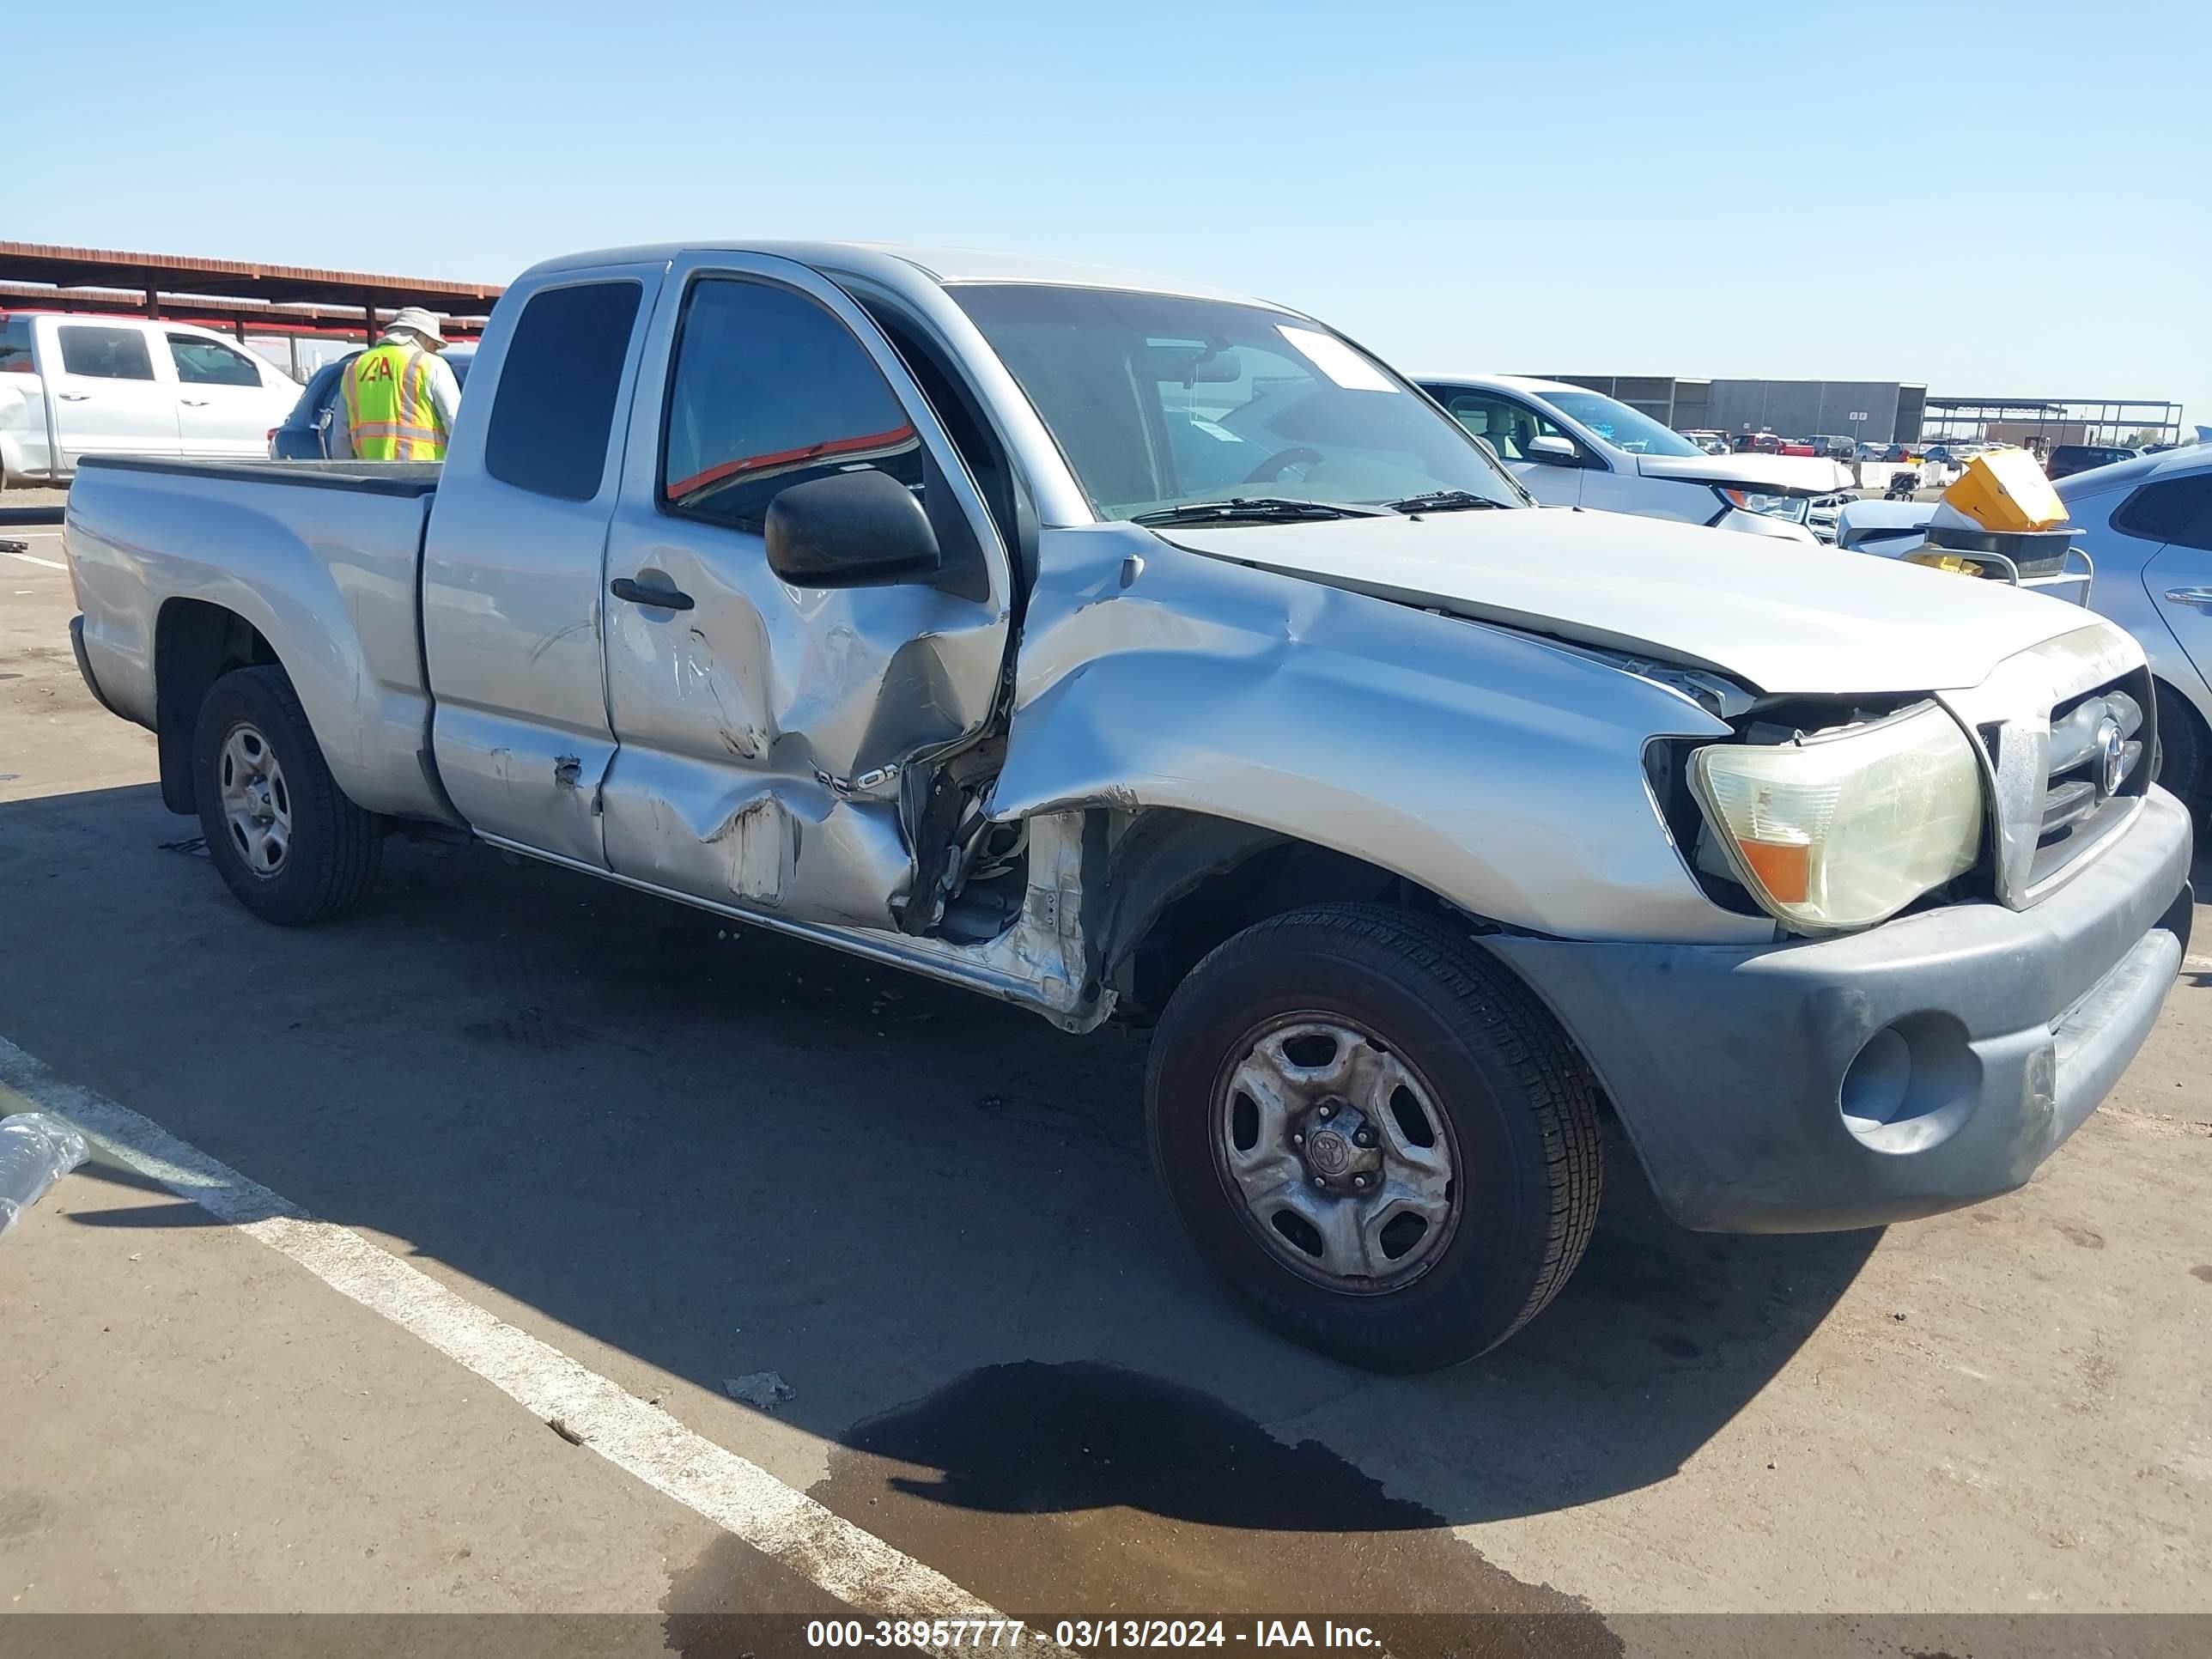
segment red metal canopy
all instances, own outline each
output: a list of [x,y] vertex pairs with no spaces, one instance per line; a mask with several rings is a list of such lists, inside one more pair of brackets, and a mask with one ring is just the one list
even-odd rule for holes
[[0,307],[119,312],[274,332],[373,334],[379,321],[404,306],[422,306],[447,319],[447,332],[465,337],[477,332],[502,288],[495,285],[215,259],[0,241]]

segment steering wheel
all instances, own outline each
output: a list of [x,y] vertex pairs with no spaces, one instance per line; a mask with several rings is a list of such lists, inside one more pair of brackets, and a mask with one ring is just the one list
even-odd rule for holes
[[1243,482],[1249,484],[1270,481],[1286,468],[1294,465],[1319,463],[1325,458],[1319,451],[1305,446],[1297,446],[1277,452],[1258,465],[1246,475]]

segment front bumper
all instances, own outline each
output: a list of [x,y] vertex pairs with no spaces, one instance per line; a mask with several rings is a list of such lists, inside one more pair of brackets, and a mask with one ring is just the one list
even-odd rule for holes
[[2019,1188],[2097,1106],[2141,1048],[2182,964],[2192,917],[2191,818],[2170,793],[2152,789],[2135,822],[2067,884],[2025,912],[1983,902],[1905,916],[1853,936],[1743,947],[1573,942],[1493,935],[1482,940],[1541,994],[1580,1046],[1620,1114],[1664,1207],[1685,1226],[1718,1232],[1821,1231],[1881,1224],[1954,1208]]

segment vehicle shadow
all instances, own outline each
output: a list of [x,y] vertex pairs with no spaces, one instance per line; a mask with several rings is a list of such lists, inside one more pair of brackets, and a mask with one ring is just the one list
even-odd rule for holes
[[[616,1350],[706,1391],[695,1412],[743,1412],[724,1395],[739,1379],[773,1370],[796,1392],[779,1417],[890,1467],[901,1492],[939,1508],[1026,1514],[1115,1506],[1237,1528],[1383,1532],[1543,1513],[1665,1480],[1789,1361],[1855,1279],[1878,1234],[1741,1239],[1690,1234],[1665,1220],[1616,1136],[1606,1205],[1588,1256],[1556,1304],[1504,1348],[1455,1371],[1417,1378],[1364,1378],[1257,1328],[1188,1253],[1152,1187],[1139,1115],[1145,1039],[1114,1030],[1071,1040],[1018,1010],[486,848],[390,843],[386,876],[362,914],[322,929],[277,930],[245,915],[147,787],[0,805],[0,881],[18,896],[15,949],[0,955],[0,1031],[64,1078],[106,1093],[307,1209],[492,1288],[563,1327],[550,1338],[601,1370]],[[205,1218],[148,1209],[85,1225],[198,1224]]]

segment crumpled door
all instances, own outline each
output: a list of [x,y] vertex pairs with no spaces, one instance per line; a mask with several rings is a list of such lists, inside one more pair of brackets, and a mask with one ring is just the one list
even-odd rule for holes
[[[771,256],[702,255],[672,276],[641,384],[667,388],[665,412],[641,397],[633,428],[630,471],[607,544],[606,695],[618,747],[601,793],[608,862],[617,872],[706,900],[809,921],[892,929],[915,867],[906,808],[921,771],[982,733],[991,719],[1010,637],[1010,567],[994,526],[954,448],[891,347],[843,291],[808,269]],[[945,558],[937,577],[860,587],[809,588],[787,584],[768,568],[760,518],[781,488],[861,466],[885,471],[921,498]]]

